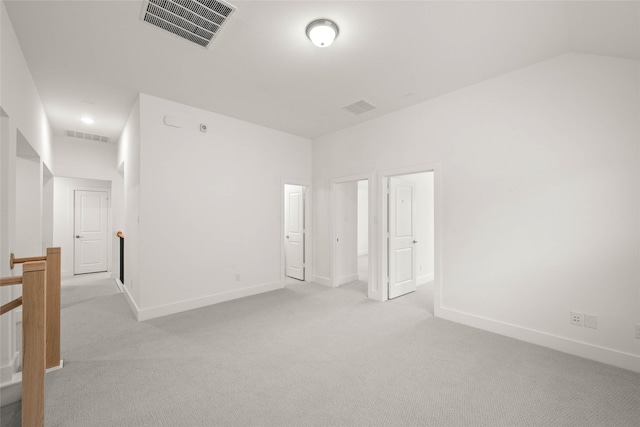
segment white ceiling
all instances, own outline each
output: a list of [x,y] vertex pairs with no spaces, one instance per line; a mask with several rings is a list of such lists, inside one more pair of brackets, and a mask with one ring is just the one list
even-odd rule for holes
[[[229,1],[238,9],[207,50],[140,21],[142,1],[5,1],[6,7],[55,133],[68,129],[115,137],[120,135],[137,93],[142,92],[310,138],[335,131],[551,57],[558,54],[572,51],[640,59],[640,2],[593,2],[375,1]],[[305,25],[318,18],[332,18],[340,28],[339,37],[331,47],[323,49],[313,46],[305,35]],[[379,108],[357,116],[341,108],[363,98]],[[80,122],[81,115],[91,115],[97,122],[89,126]]]

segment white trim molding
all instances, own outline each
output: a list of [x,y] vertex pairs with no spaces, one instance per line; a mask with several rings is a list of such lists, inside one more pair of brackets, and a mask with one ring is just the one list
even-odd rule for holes
[[312,282],[323,285],[323,286],[332,287],[332,283],[330,278],[323,277],[321,276],[313,276],[313,278]]
[[276,281],[257,285],[240,289],[214,294],[203,297],[185,300],[169,304],[141,309],[137,306],[129,294],[128,290],[125,286],[125,295],[130,306],[138,321],[143,321],[200,308],[224,302],[280,289],[284,287],[280,281]]
[[355,274],[338,277],[338,286],[349,283],[355,281],[359,279],[359,275],[357,273]]
[[592,360],[626,369],[636,372],[640,372],[640,356],[574,340],[567,338],[495,320],[470,314],[453,309],[440,306],[438,317],[451,321],[526,342],[553,349],[558,351]]
[[417,284],[418,286],[426,284],[434,280],[434,273],[431,273],[426,275],[418,277],[417,280]]

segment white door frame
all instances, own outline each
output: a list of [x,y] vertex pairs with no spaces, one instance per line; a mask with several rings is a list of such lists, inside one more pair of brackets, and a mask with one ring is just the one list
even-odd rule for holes
[[[99,187],[69,185],[69,196],[71,212],[69,216],[72,234],[70,237],[70,243],[72,250],[71,277],[76,276],[75,267],[75,191],[98,191],[107,192],[107,233],[108,237],[107,242],[107,272],[112,272],[112,253],[113,249],[112,222],[112,194],[111,187]],[[71,178],[74,179],[82,180],[85,178]]]
[[280,192],[280,205],[281,209],[280,228],[279,238],[281,251],[280,268],[280,282],[283,288],[286,282],[286,269],[284,235],[284,229],[285,213],[284,206],[285,202],[284,193],[284,185],[295,185],[305,187],[304,206],[305,236],[305,258],[304,262],[305,268],[305,282],[311,281],[314,276],[312,244],[313,231],[312,216],[312,185],[311,181],[298,180],[292,179],[281,179]]
[[375,210],[376,202],[375,197],[376,193],[376,177],[374,172],[369,174],[361,174],[331,179],[330,237],[331,269],[331,287],[338,288],[337,264],[337,185],[351,182],[355,182],[368,179],[368,232],[369,236],[368,243],[368,297],[372,299],[379,299],[378,294],[381,290],[379,286],[376,274],[377,255],[376,248],[376,226],[378,217]]
[[381,282],[381,291],[376,298],[383,302],[388,299],[388,266],[387,262],[388,258],[387,235],[388,212],[387,185],[389,178],[399,176],[427,172],[434,172],[434,315],[438,318],[442,305],[442,190],[442,173],[440,163],[430,163],[380,171],[378,175],[378,184],[379,192],[378,217],[382,219],[378,224],[378,244],[380,248],[379,267],[378,273],[380,278],[384,278]]

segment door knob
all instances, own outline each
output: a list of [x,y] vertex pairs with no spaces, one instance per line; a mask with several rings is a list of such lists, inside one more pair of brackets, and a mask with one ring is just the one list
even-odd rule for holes
[[76,235],[75,238],[78,239],[82,237],[80,235]]
[[415,244],[419,242],[417,240],[413,240],[414,245]]
[[288,239],[289,239],[289,235],[284,236]]

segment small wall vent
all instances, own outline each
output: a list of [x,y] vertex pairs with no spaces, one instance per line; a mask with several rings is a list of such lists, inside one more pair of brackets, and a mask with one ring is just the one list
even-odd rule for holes
[[83,132],[69,130],[65,130],[65,135],[69,137],[79,138],[82,139],[95,141],[109,143],[109,137]]
[[221,0],[146,0],[143,6],[141,20],[171,33],[205,48],[209,46],[220,30],[237,8]]
[[343,108],[343,109],[357,115],[370,111],[376,108],[377,107],[363,100],[361,100],[351,104],[344,107]]

